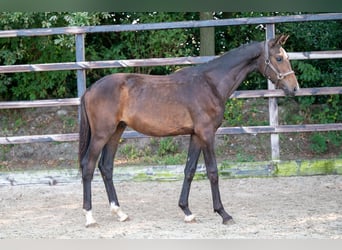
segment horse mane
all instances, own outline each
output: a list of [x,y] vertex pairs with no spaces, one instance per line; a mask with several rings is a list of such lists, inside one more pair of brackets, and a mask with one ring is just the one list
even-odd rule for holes
[[218,57],[212,60],[201,65],[198,65],[198,67],[219,67],[223,65],[221,60],[228,60],[230,61],[224,63],[225,66],[233,67],[239,64],[243,61],[248,61],[248,58],[253,59],[259,56],[261,51],[262,47],[259,47],[260,42],[254,41],[251,42],[243,44],[236,48],[234,48],[224,53]]
[[205,71],[205,67],[209,69],[214,67],[217,68],[223,66],[222,60],[230,60],[224,63],[225,67],[234,67],[239,64],[243,61],[247,61],[248,57],[252,59],[260,55],[260,49],[255,49],[260,42],[253,41],[248,43],[243,44],[237,47],[225,52],[212,60],[198,65],[184,67],[170,74],[173,75],[193,74],[199,70],[201,71]]
[[[240,60],[245,60],[245,57],[250,57],[252,51],[247,51],[249,52],[248,54],[246,50],[249,50],[254,49],[259,42],[253,41],[248,43],[243,44],[236,48],[234,48],[228,51],[221,55],[221,57],[226,56],[231,56],[236,59],[235,57],[238,56],[242,59]],[[252,56],[253,58],[258,55],[260,54],[258,53]],[[260,51],[255,50],[258,52]],[[244,58],[241,58],[242,57]]]

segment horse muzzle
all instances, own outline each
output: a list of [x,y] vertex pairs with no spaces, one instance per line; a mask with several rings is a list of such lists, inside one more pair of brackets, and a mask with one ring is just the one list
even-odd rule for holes
[[287,96],[295,96],[295,95],[300,88],[299,87],[298,83],[296,83],[293,87],[293,84],[290,84],[286,82],[285,84],[283,80],[282,82],[280,82],[279,81],[278,88],[283,90]]

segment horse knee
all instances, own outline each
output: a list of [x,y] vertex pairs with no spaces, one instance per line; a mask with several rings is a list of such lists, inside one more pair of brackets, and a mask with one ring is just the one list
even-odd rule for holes
[[189,182],[191,182],[193,180],[195,173],[191,172],[192,173],[185,173],[185,179]]
[[100,166],[98,166],[100,170],[103,180],[106,180],[111,181],[113,178],[113,168],[107,168],[104,166],[100,164],[98,165]]
[[94,168],[89,166],[90,165],[86,162],[84,160],[81,164],[81,168],[82,180],[85,181],[92,181],[94,172]]
[[83,169],[82,172],[82,180],[85,181],[91,181],[93,178],[93,171],[91,171]]
[[209,179],[211,183],[218,183],[218,171],[216,170],[211,170],[207,172],[208,179]]

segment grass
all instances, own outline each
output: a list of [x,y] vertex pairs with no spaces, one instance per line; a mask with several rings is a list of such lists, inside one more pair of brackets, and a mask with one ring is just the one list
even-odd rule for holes
[[[126,140],[119,145],[118,153],[116,159],[117,164],[128,166],[129,165],[185,165],[187,157],[188,144],[183,145],[177,137],[167,137],[165,138],[150,138],[150,140],[139,146],[134,141]],[[244,145],[245,139],[238,143],[231,137],[233,136],[223,135],[220,141],[216,143],[215,153],[216,153],[218,163],[227,159],[234,162],[250,162],[258,160],[254,156],[247,151]],[[269,141],[267,136],[263,135],[257,136],[246,136],[245,134],[246,139],[251,141],[251,144],[256,148],[260,147],[259,150],[265,151],[263,145],[266,138]],[[204,162],[203,153],[199,157],[199,162]],[[227,155],[227,150],[232,151],[231,155]]]
[[163,138],[151,138],[148,143],[146,143],[140,147],[136,143],[126,142],[119,146],[117,158],[119,162],[127,164],[127,165],[139,163],[140,164],[176,165],[180,164],[184,164],[186,159],[186,151],[181,149],[179,143],[176,138],[170,137]]

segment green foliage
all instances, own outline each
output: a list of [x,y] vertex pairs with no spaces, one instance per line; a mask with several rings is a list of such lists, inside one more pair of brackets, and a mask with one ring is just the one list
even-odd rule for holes
[[[291,34],[287,42],[286,47],[287,51],[311,51],[334,50],[340,50],[342,47],[342,41],[337,37],[342,37],[342,23],[339,21],[320,21],[316,22],[288,23],[276,25],[280,32]],[[298,60],[292,61],[292,66],[296,73],[297,78],[301,87],[303,88],[326,87],[341,86],[342,82],[342,59],[326,59],[324,60]],[[342,101],[339,95],[334,95],[330,96],[317,96],[295,97],[300,105],[301,109],[305,111],[306,121],[316,123],[333,123],[342,121]]]
[[[91,60],[130,59],[160,58],[186,56],[191,55],[191,51],[186,47],[187,41],[187,33],[181,29],[172,29],[168,30],[123,32],[112,34],[100,34],[105,42],[98,42],[96,47],[87,46],[87,53],[86,57]],[[152,23],[178,21],[185,19],[185,13],[162,13],[152,12],[150,13],[116,13],[112,14],[117,23],[122,24],[127,24]],[[173,71],[178,67],[175,66],[144,67],[128,68],[116,70],[114,72],[120,71],[153,74],[167,74]],[[100,35],[96,34],[86,39],[91,43],[98,41]]]
[[251,162],[255,161],[254,156],[249,154],[247,154],[243,151],[239,152],[238,152],[236,156],[236,161],[239,162]]
[[230,99],[228,99],[227,103],[226,101],[224,116],[224,120],[226,120],[230,127],[231,126],[241,126],[243,123],[243,100],[234,98]]
[[179,150],[179,144],[172,137],[158,138],[151,138],[150,145],[146,145],[142,148],[137,147],[137,145],[133,143],[127,143],[119,146],[119,154],[117,158],[123,158],[127,161],[135,162],[139,161],[140,163],[147,164],[173,165],[178,164],[184,164],[186,157],[186,152]]
[[310,147],[311,150],[316,153],[323,153],[327,151],[327,144],[324,136],[319,133],[316,133],[312,135],[310,139],[311,142]]
[[177,153],[178,149],[178,145],[177,144],[172,137],[168,137],[164,138],[161,138],[159,141],[159,146],[157,152],[158,156],[165,156],[169,154],[173,154]]
[[294,64],[295,68],[296,67],[298,74],[297,79],[301,82],[305,81],[306,82],[310,82],[317,81],[321,80],[322,76],[322,75],[319,69],[317,69],[314,65],[306,63],[302,61],[296,61]]
[[152,156],[153,162],[150,162],[150,164],[156,163],[160,165],[173,165],[184,164],[186,157],[187,156],[185,152],[180,152],[182,153],[170,154],[162,156],[158,156],[154,158]]
[[[72,97],[77,93],[76,84],[76,75],[74,71],[55,71],[51,72],[23,73],[5,74],[1,74],[0,81],[4,84],[0,84],[0,100],[18,100]],[[74,36],[60,35],[55,36],[33,37],[19,37],[0,39],[0,64],[6,65],[48,63],[57,62],[71,62],[75,60],[75,47]],[[72,13],[55,13],[51,12],[47,13],[15,12],[0,12],[0,30],[18,29],[39,28],[92,25],[100,24],[102,19],[108,18],[108,14],[104,13],[84,13],[80,12]]]
[[261,99],[260,98],[256,99],[252,99],[248,100],[244,99],[230,98],[232,99],[228,99],[225,105],[223,126],[257,126],[268,125],[269,121],[268,118],[268,114],[264,113],[264,111],[259,108],[268,105],[267,100]]
[[336,147],[341,147],[342,145],[342,132],[340,131],[330,131],[332,132],[328,132],[328,142],[335,146]]
[[321,133],[315,133],[311,135],[310,140],[311,144],[310,145],[310,149],[314,152],[320,154],[325,153],[328,151],[329,147],[334,147],[338,148],[342,146],[342,133],[339,131],[329,131],[331,132]]
[[125,158],[129,160],[133,160],[139,158],[140,154],[139,155],[139,150],[137,148],[134,144],[125,144],[120,146],[119,151]]
[[316,96],[309,96],[298,98],[299,109],[299,113],[295,114],[288,114],[286,120],[295,123],[338,123],[342,121],[342,111],[340,107],[341,99],[339,95],[332,95],[324,97],[325,102],[321,104]]

